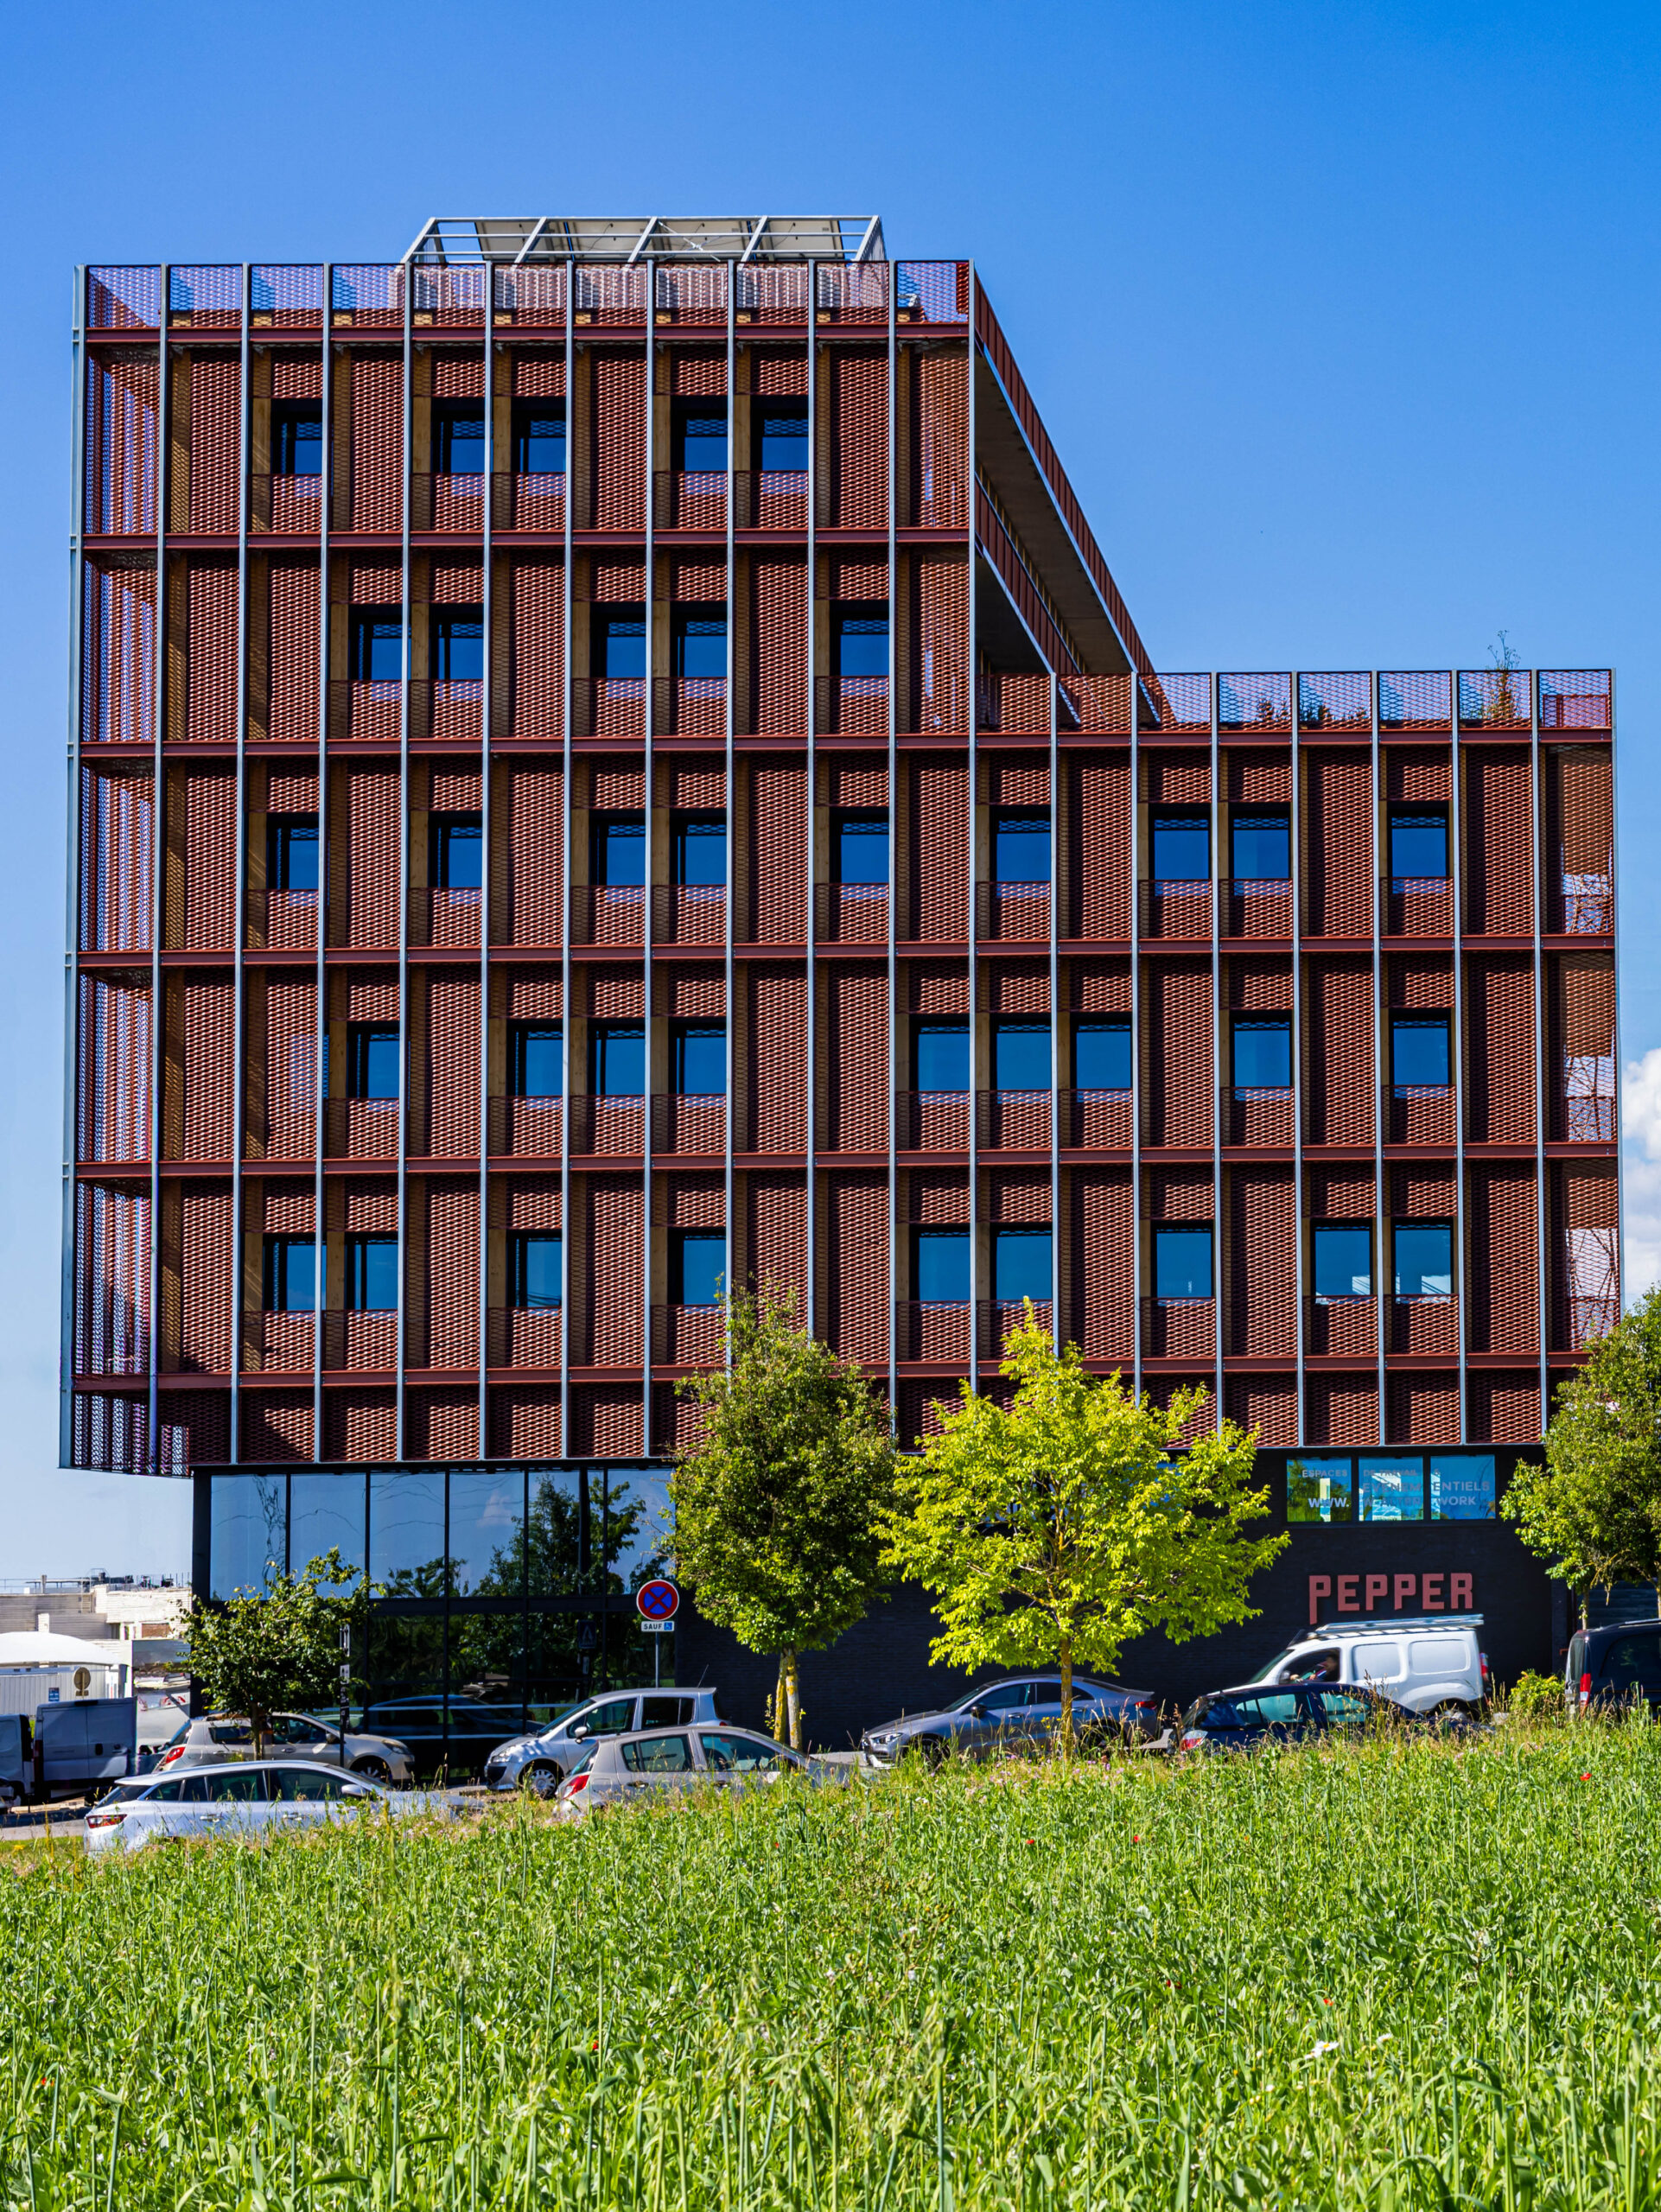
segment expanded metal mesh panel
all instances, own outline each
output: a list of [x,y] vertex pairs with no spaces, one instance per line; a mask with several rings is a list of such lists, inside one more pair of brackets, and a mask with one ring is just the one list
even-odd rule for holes
[[1374,916],[1373,803],[1371,762],[1352,754],[1310,749],[1306,755],[1302,822],[1305,925],[1312,936],[1371,937]]
[[267,735],[274,741],[316,743],[319,727],[319,571],[315,563],[272,562],[270,571]]
[[1542,869],[1545,895],[1544,926],[1550,931],[1579,935],[1607,933],[1613,929],[1613,766],[1610,753],[1601,747],[1550,748],[1544,757],[1545,829]]
[[591,1303],[589,1362],[599,1366],[639,1365],[643,1354],[642,1302],[645,1293],[642,1274],[645,1224],[643,1194],[640,1179],[596,1175],[586,1178],[573,1205],[581,1208],[589,1254],[588,1281]]
[[1141,1042],[1144,1137],[1155,1145],[1210,1146],[1212,1131],[1212,1006],[1210,968],[1197,963],[1147,963],[1143,976],[1143,1034]]
[[968,613],[969,605],[968,567],[963,560],[919,556],[913,568],[913,615],[910,672],[911,705],[910,728],[922,734],[945,734],[967,731],[970,709]]
[[1289,960],[1270,957],[1245,957],[1235,956],[1225,962],[1227,1002],[1231,1008],[1243,1011],[1291,1011],[1293,1001],[1292,968]]
[[1220,672],[1216,678],[1219,727],[1223,729],[1291,730],[1291,679],[1289,674],[1278,672],[1258,673]]
[[772,264],[755,262],[735,268],[735,310],[737,321],[768,325],[805,324],[808,321],[808,273],[805,264]]
[[509,874],[494,903],[493,926],[496,940],[526,946],[557,946],[563,940],[563,770],[537,762],[513,763],[503,775],[507,806],[506,840],[497,839],[498,852],[506,851]]
[[[229,1185],[188,1180],[179,1186],[177,1262],[178,1310],[176,1350],[166,1363],[181,1371],[226,1373],[232,1368],[233,1271],[232,1199]],[[166,1300],[168,1271],[164,1261],[163,1297]]]
[[593,527],[603,530],[639,531],[646,526],[646,365],[639,353],[613,354],[595,353],[592,365],[592,408]]
[[397,768],[356,766],[335,773],[331,782],[346,836],[331,836],[329,859],[330,943],[366,949],[395,946],[398,939],[399,782]]
[[493,1456],[518,1459],[553,1459],[563,1452],[559,1393],[546,1387],[492,1387],[487,1396],[489,1450]]
[[1615,1105],[1615,978],[1613,964],[1606,960],[1568,958],[1547,962],[1548,1041],[1547,1085],[1550,1135],[1563,1141],[1613,1144],[1617,1135]]
[[1538,1442],[1542,1437],[1541,1395],[1537,1371],[1474,1370],[1467,1376],[1467,1437],[1471,1442],[1512,1444]]
[[1236,1166],[1227,1177],[1227,1232],[1225,1242],[1225,1264],[1228,1289],[1225,1351],[1236,1356],[1295,1358],[1298,1349],[1295,1288],[1298,1228],[1295,1184],[1291,1171],[1245,1170]]
[[[479,1270],[479,1187],[475,1179],[428,1178],[425,1194],[425,1303],[428,1322],[425,1364],[437,1370],[475,1367],[480,1350]],[[476,1420],[469,1455],[477,1454]]]
[[891,270],[890,264],[881,261],[854,264],[818,263],[815,271],[816,312],[819,321],[878,325],[887,321]]
[[751,1147],[760,1152],[805,1152],[807,1136],[807,978],[803,969],[756,964],[750,969],[750,1034],[748,1049],[751,1100]]
[[227,950],[234,942],[237,849],[235,772],[232,770],[175,771],[169,775],[169,853],[166,944],[169,948]]
[[1467,1060],[1466,1135],[1468,1142],[1531,1143],[1535,1135],[1536,1035],[1532,963],[1525,955],[1510,958],[1470,958],[1466,964],[1465,1012]]
[[825,969],[824,1030],[820,1036],[818,1073],[821,1088],[820,1141],[831,1150],[872,1151],[886,1149],[888,1142],[888,980],[884,969],[849,967],[838,963]]
[[670,1455],[690,1452],[699,1445],[708,1428],[710,1409],[695,1401],[681,1395],[671,1383],[655,1384],[652,1392],[652,1434],[651,1448],[654,1453]]
[[832,526],[880,530],[887,525],[888,432],[888,363],[883,354],[833,349],[825,357],[827,396],[833,425],[830,452],[827,454],[829,511],[824,519]]
[[1527,936],[1533,931],[1532,775],[1529,753],[1519,749],[1471,747],[1466,756],[1463,800],[1465,930],[1478,935]]
[[1403,731],[1447,729],[1451,722],[1451,681],[1447,671],[1381,671],[1378,675],[1378,717],[1382,728]]
[[191,1160],[227,1160],[232,1154],[235,1075],[233,979],[229,970],[213,970],[173,979],[168,991],[169,1087],[176,1081],[178,1092],[168,1101],[169,1150],[172,1156]]
[[1310,960],[1305,969],[1302,1016],[1306,1139],[1314,1145],[1361,1145],[1373,1142],[1375,1086],[1374,1044],[1375,1001],[1370,960]]
[[951,1380],[904,1381],[900,1387],[900,1404],[896,1427],[899,1447],[906,1452],[919,1448],[944,1430],[943,1409],[956,1408],[958,1385]]
[[888,1352],[888,1195],[886,1174],[834,1175],[825,1178],[822,1191],[823,1262],[828,1279],[830,1312],[820,1319],[823,1331],[841,1355],[871,1365],[886,1364]]
[[237,734],[237,573],[232,566],[194,563],[188,572],[188,696],[185,735],[190,741],[234,744]]
[[1213,1377],[1204,1371],[1184,1374],[1159,1374],[1146,1377],[1146,1395],[1154,1404],[1162,1409],[1169,1409],[1179,1392],[1186,1389],[1199,1389],[1207,1394],[1180,1434],[1179,1444],[1187,1444],[1214,1431],[1216,1425],[1216,1408],[1210,1395]]
[[99,1393],[77,1393],[73,1399],[71,1463],[76,1467],[139,1474],[152,1471],[149,1446],[148,1406],[146,1397]]
[[1483,728],[1508,729],[1529,728],[1531,713],[1531,675],[1521,668],[1491,668],[1486,670],[1458,671],[1459,719],[1461,728]]
[[515,563],[512,571],[512,734],[517,737],[558,736],[563,733],[564,707],[563,564],[527,562]]
[[1131,1181],[1127,1171],[1091,1170],[1074,1172],[1070,1179],[1066,1274],[1069,1294],[1066,1333],[1091,1359],[1130,1359],[1134,1343],[1135,1249]]
[[428,1150],[436,1157],[452,1158],[477,1154],[480,1147],[479,1112],[480,1074],[480,988],[477,975],[450,975],[435,970],[427,981],[426,1027],[427,1031]]
[[241,267],[237,264],[175,264],[168,270],[168,303],[169,324],[200,327],[235,328],[241,321],[243,282]]
[[1391,746],[1384,754],[1384,795],[1390,801],[1405,804],[1446,804],[1451,797],[1452,755],[1448,746]]
[[1259,1449],[1282,1448],[1296,1446],[1298,1427],[1297,1377],[1295,1372],[1289,1375],[1229,1376],[1225,1384],[1226,1417],[1256,1435]]
[[1140,756],[1143,799],[1149,804],[1189,805],[1208,804],[1212,796],[1211,772],[1208,753],[1202,748],[1195,747],[1168,749],[1144,748]]
[[810,711],[807,646],[807,570],[802,559],[766,559],[756,556],[752,566],[752,627],[754,661],[754,732],[760,735],[801,734],[807,727]]
[[1542,729],[1608,729],[1612,725],[1612,671],[1606,670],[1561,671],[1539,671],[1539,721]]
[[399,1458],[396,1397],[391,1387],[327,1387],[323,1394],[325,1458],[349,1461],[385,1461]]
[[724,262],[659,264],[654,270],[654,318],[657,323],[708,327],[724,327],[727,314],[728,270]]
[[161,270],[153,265],[92,265],[87,271],[86,318],[89,327],[99,329],[156,328],[161,321]]
[[314,980],[296,978],[275,971],[267,979],[264,998],[264,1098],[251,1101],[250,1140],[263,1133],[264,1155],[272,1160],[306,1160],[315,1157],[321,1080],[316,1030],[316,987]]
[[1298,677],[1298,714],[1300,728],[1371,732],[1371,680],[1367,671],[1342,672],[1301,673]]
[[162,1393],[158,1402],[155,1472],[164,1475],[182,1475],[195,1465],[222,1465],[229,1458],[229,1395],[226,1391],[169,1391]]
[[1467,1285],[1467,1345],[1471,1352],[1537,1353],[1538,1349],[1538,1227],[1535,1178],[1531,1166],[1478,1165],[1470,1168],[1466,1192]]
[[239,1400],[239,1461],[258,1465],[298,1464],[312,1460],[314,1451],[314,1407],[310,1389],[245,1389]]
[[235,534],[239,525],[239,484],[240,467],[240,362],[234,355],[197,353],[191,361],[188,384],[190,412],[188,529],[194,534]]
[[118,773],[83,764],[80,782],[79,883],[80,902],[80,943],[88,951],[135,951],[149,950],[154,836],[153,779],[150,774]]
[[251,270],[251,318],[256,327],[321,329],[324,317],[324,272],[321,264],[254,264]]
[[913,357],[911,448],[911,519],[916,526],[961,531],[967,530],[969,469],[967,358],[956,347],[919,349]]
[[1559,1162],[1549,1168],[1550,1333],[1552,1350],[1581,1350],[1613,1327],[1620,1313],[1619,1184],[1612,1165],[1586,1168]]
[[88,363],[85,433],[85,527],[90,534],[151,535],[156,520],[158,367],[153,353],[141,355],[100,355]]
[[1372,1378],[1341,1373],[1311,1373],[1305,1378],[1306,1441],[1312,1446],[1352,1446],[1378,1444],[1379,1440],[1378,1390]]
[[337,262],[331,271],[331,309],[334,321],[364,328],[394,328],[403,325],[405,302],[405,265],[400,263],[386,264],[352,264]]
[[148,1369],[150,1356],[149,1306],[151,1233],[150,1193],[144,1186],[83,1183],[76,1186],[74,1263],[73,1370],[78,1374],[141,1374]]
[[153,569],[104,566],[89,561],[83,569],[81,736],[84,744],[150,744],[154,739],[156,693],[156,580]]
[[1211,722],[1212,679],[1208,672],[1162,671],[1149,679],[1149,692],[1156,728],[1164,732],[1209,732]]
[[350,380],[351,418],[350,526],[356,531],[395,531],[401,528],[404,417],[402,359],[396,356],[360,353],[352,359]]
[[807,811],[807,770],[805,763],[774,764],[757,761],[752,771],[749,865],[753,906],[752,938],[760,944],[802,944],[806,937],[808,888]]
[[[563,350],[545,346],[515,351],[512,372],[512,389],[514,397],[563,397],[565,393],[565,365]],[[564,272],[559,272],[562,289]]]
[[515,327],[562,329],[565,327],[567,309],[567,270],[563,264],[531,267],[497,267],[493,270],[495,312],[510,318]]
[[805,1310],[806,1191],[803,1177],[750,1174],[744,1179],[745,1235],[744,1272],[749,1286],[782,1299],[794,1299],[799,1314]]
[[1126,959],[1075,961],[1071,963],[1071,1001],[1076,1010],[1089,1013],[1128,1013],[1130,1008],[1130,963]]
[[149,1156],[152,1074],[151,1008],[149,986],[123,978],[82,975],[79,980],[77,1154],[87,1162],[137,1162]]
[[913,759],[908,818],[908,872],[913,889],[913,934],[923,942],[964,943],[970,928],[969,805],[970,790],[967,761],[958,756],[944,760]]
[[1456,1372],[1391,1373],[1387,1376],[1388,1442],[1394,1444],[1417,1445],[1453,1444],[1459,1440],[1459,1379]]
[[627,1389],[586,1384],[572,1390],[570,1453],[597,1458],[638,1458],[644,1449],[642,1395],[639,1388]]

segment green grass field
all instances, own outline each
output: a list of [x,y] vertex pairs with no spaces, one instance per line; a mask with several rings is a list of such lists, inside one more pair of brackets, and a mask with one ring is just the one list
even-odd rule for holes
[[0,1856],[4,1975],[0,2044],[9,2086],[0,2201],[10,2208],[220,2207],[813,2206],[1622,2206],[1661,2200],[1661,1731],[1632,1725],[1405,1748],[1391,1742],[1166,1770],[1150,1763],[1023,1776],[977,1770],[671,1811],[616,1814],[566,1830],[520,1807],[448,1831],[370,1830],[264,1848],[173,1849],[105,1866],[64,1849]]

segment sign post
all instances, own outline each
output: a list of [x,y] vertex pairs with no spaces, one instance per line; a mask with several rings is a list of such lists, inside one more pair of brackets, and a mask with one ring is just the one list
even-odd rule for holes
[[[656,1577],[642,1585],[636,1592],[636,1603],[643,1632],[661,1636],[672,1630],[679,1603],[678,1589],[671,1581]],[[654,1644],[654,1688],[660,1686],[660,1645]]]
[[351,1675],[350,1658],[352,1637],[350,1624],[341,1625],[339,1633],[339,1643],[341,1656],[339,1670],[339,1715],[340,1760],[342,1771],[346,1770],[347,1759],[346,1740],[349,1722],[349,1693]]

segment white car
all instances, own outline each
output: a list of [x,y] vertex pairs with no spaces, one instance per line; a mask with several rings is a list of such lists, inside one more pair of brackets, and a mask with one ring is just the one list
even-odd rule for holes
[[372,1780],[329,1770],[314,1761],[249,1761],[134,1778],[118,1783],[84,1818],[86,1848],[91,1853],[134,1849],[173,1837],[223,1837],[255,1842],[271,1831],[302,1831],[379,1808],[391,1816],[405,1817],[423,1814],[457,1817],[461,1802],[447,1792],[392,1791]]
[[689,1690],[663,1689],[601,1694],[588,1699],[546,1726],[497,1745],[489,1754],[483,1770],[484,1784],[494,1793],[522,1789],[546,1800],[553,1797],[565,1775],[573,1769],[586,1742],[627,1732],[720,1720],[713,1688],[701,1688]]
[[[245,1718],[220,1714],[185,1720],[173,1734],[155,1768],[158,1774],[178,1767],[245,1762],[254,1755],[251,1724]],[[341,1763],[340,1732],[305,1714],[273,1713],[267,1741],[270,1755],[339,1766]],[[408,1748],[399,1738],[347,1732],[344,1764],[354,1775],[397,1788],[412,1784],[416,1770]]]
[[1320,1625],[1297,1639],[1252,1678],[1252,1684],[1328,1682],[1368,1686],[1410,1712],[1423,1713],[1478,1715],[1489,1695],[1490,1675],[1486,1656],[1480,1648],[1481,1613],[1377,1618]]
[[850,1768],[805,1756],[753,1731],[716,1724],[678,1730],[660,1729],[607,1737],[586,1745],[557,1791],[557,1809],[563,1817],[578,1818],[607,1806],[689,1792],[700,1787],[737,1790],[773,1785],[791,1774],[815,1784],[847,1783]]

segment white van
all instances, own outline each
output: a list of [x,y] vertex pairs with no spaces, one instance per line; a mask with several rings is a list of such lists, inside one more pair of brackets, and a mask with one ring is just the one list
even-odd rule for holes
[[1317,1680],[1367,1684],[1415,1713],[1478,1713],[1490,1694],[1490,1675],[1486,1656],[1480,1647],[1484,1616],[1478,1612],[1325,1624],[1298,1638],[1251,1679],[1257,1684]]

